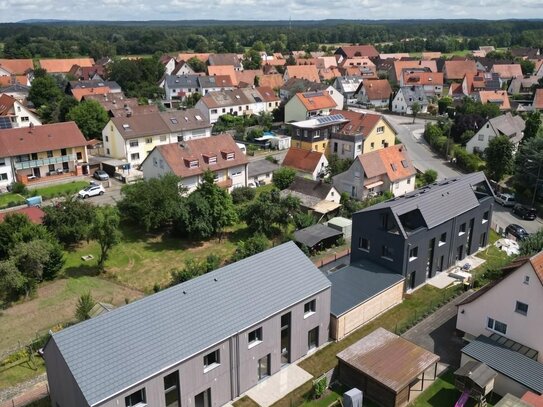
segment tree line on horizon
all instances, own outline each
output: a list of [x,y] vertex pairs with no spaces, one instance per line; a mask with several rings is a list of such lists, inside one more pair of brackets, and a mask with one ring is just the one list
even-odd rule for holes
[[0,56],[6,58],[61,58],[85,55],[96,59],[104,56],[153,54],[180,51],[209,52],[222,53],[226,52],[241,53],[257,44],[267,52],[286,52],[297,50],[333,52],[334,47],[325,45],[344,43],[374,44],[382,52],[415,52],[430,51],[451,52],[469,49],[477,49],[481,45],[491,45],[497,47],[528,47],[543,48],[543,21],[531,20],[482,21],[468,20],[412,20],[408,21],[381,21],[369,22],[334,21],[292,22],[289,26],[284,22],[254,22],[250,25],[239,22],[225,22],[210,24],[203,22],[198,26],[184,22],[161,24],[157,22],[143,23],[73,23],[63,22],[26,24],[18,23],[0,23],[0,41],[3,45]]

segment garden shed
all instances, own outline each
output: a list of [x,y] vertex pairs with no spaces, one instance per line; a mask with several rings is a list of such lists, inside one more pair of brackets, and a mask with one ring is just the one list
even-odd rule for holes
[[339,231],[322,224],[316,224],[309,227],[294,232],[294,241],[299,244],[304,245],[312,251],[325,249],[334,245],[343,234]]
[[412,392],[418,393],[435,380],[439,356],[432,353],[413,343],[382,328],[378,328],[374,331],[337,355],[339,361],[338,376],[341,383],[350,388],[355,387],[363,391],[365,396],[383,407],[401,407],[406,405],[413,399]]
[[326,223],[329,227],[330,227],[340,231],[343,233],[343,236],[346,240],[351,238],[352,228],[352,220],[347,218],[341,217],[335,217],[331,219]]

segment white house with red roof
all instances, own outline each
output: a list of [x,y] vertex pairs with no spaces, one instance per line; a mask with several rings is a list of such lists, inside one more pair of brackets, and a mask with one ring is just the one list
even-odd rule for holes
[[42,124],[41,121],[35,113],[28,109],[25,105],[14,98],[6,94],[0,94],[0,117],[8,117],[12,128],[24,127],[28,127],[31,125],[38,126]]

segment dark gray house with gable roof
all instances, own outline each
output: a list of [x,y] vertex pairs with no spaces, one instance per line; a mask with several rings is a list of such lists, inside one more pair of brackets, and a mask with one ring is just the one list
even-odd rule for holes
[[330,297],[331,283],[293,243],[289,242],[145,298],[100,316],[55,333],[44,348],[44,352],[52,404],[56,407],[106,406],[111,407],[145,406],[162,407],[186,406],[201,407],[221,406],[276,372],[284,365],[293,362],[325,343],[329,336]]
[[447,269],[482,247],[487,245],[494,199],[493,192],[483,172],[479,172],[444,180],[365,209],[353,215],[351,261],[355,262],[362,259],[373,261],[406,277],[406,289],[412,289],[421,284],[439,272]]

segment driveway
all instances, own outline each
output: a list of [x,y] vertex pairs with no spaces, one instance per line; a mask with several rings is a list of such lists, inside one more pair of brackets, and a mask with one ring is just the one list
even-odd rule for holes
[[105,190],[104,195],[100,196],[96,196],[88,198],[88,202],[92,203],[96,205],[115,205],[117,201],[121,200],[121,189],[124,184],[116,179],[110,178],[109,181],[98,181],[92,178],[93,177],[88,177],[87,181],[100,182],[104,186]]
[[460,366],[460,351],[464,344],[463,339],[456,334],[456,319],[457,309],[456,305],[473,292],[466,292],[457,297],[453,300],[442,307],[402,335],[402,337],[440,356],[442,363],[456,367]]

